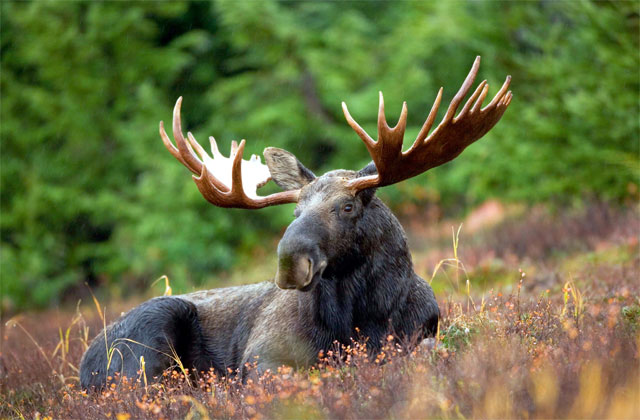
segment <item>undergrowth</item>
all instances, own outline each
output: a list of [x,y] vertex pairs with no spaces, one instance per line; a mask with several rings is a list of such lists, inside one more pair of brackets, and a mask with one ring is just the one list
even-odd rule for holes
[[[0,418],[134,419],[355,418],[640,418],[640,299],[638,243],[630,237],[593,252],[602,256],[625,247],[615,258],[597,258],[595,264],[572,265],[570,272],[558,265],[557,281],[553,285],[530,278],[523,270],[513,272],[511,286],[475,291],[473,271],[467,272],[459,257],[459,230],[454,232],[453,255],[437,265],[430,280],[448,285],[448,294],[439,297],[442,316],[437,336],[418,345],[407,345],[388,335],[380,354],[370,359],[365,338],[320,353],[318,365],[307,369],[280,368],[275,372],[251,375],[244,385],[235,375],[219,376],[212,372],[190,372],[176,360],[176,368],[165,371],[159,382],[146,377],[143,360],[138,378],[119,378],[99,395],[78,390],[78,363],[91,338],[111,318],[96,300],[93,306],[78,307],[72,315],[48,313],[11,320],[5,327],[0,369]],[[168,279],[164,279],[166,295],[172,293]]]

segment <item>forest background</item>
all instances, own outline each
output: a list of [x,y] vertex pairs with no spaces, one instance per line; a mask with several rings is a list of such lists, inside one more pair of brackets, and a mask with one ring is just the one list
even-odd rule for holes
[[461,215],[488,199],[575,208],[595,200],[621,205],[637,203],[640,169],[638,2],[554,2],[292,2],[264,1],[170,2],[2,2],[0,22],[1,155],[0,288],[2,309],[9,312],[60,304],[86,292],[85,283],[98,292],[121,297],[144,289],[165,274],[177,291],[220,284],[220,277],[273,243],[292,218],[292,205],[253,211],[216,208],[202,199],[189,174],[165,149],[158,134],[158,121],[169,121],[176,98],[183,95],[183,124],[201,143],[213,134],[224,151],[232,139],[247,139],[247,156],[271,145],[289,150],[317,174],[335,168],[360,169],[370,160],[364,146],[344,120],[339,102],[346,100],[354,117],[370,132],[375,133],[378,91],[384,91],[389,121],[395,120],[405,99],[409,108],[407,138],[414,138],[427,115],[439,87],[444,86],[444,103],[449,103],[477,55],[483,56],[478,81],[487,79],[493,96],[508,73],[512,76],[513,102],[498,126],[455,161],[419,177],[379,192],[399,215],[437,207],[439,214]]

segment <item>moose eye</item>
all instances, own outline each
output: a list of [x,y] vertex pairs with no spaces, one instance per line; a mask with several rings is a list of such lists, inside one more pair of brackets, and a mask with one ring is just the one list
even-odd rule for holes
[[353,209],[353,205],[351,204],[346,204],[345,206],[344,204],[343,211],[346,212],[347,212],[347,213],[352,211]]

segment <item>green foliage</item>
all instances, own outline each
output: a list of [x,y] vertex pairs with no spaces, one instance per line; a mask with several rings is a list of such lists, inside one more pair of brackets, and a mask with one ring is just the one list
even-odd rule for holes
[[410,105],[407,138],[415,137],[441,84],[445,89],[445,103],[453,96],[477,54],[483,57],[480,77],[489,80],[494,94],[507,73],[513,76],[514,101],[496,129],[450,164],[383,192],[390,203],[434,201],[447,208],[460,210],[491,197],[525,201],[556,200],[575,203],[586,195],[617,200],[638,196],[638,12],[636,3],[544,2],[345,2],[219,1],[214,3],[140,2],[3,2],[1,6],[2,120],[1,259],[5,304],[21,307],[51,304],[85,281],[93,285],[108,285],[122,293],[167,274],[178,291],[202,282],[213,283],[217,273],[232,267],[238,252],[246,252],[280,231],[290,219],[291,205],[251,212],[213,208],[201,198],[188,173],[163,149],[157,131],[158,120],[169,120],[175,98],[184,95],[183,123],[200,141],[213,134],[224,145],[233,139],[248,138],[247,153],[259,153],[267,144],[289,149],[318,174],[335,167],[358,169],[369,161],[365,148],[343,120],[339,102],[346,100],[355,118],[371,133],[375,133],[378,89],[385,92],[389,121],[398,116],[402,99]]
[[478,331],[473,327],[469,328],[465,323],[453,322],[439,337],[442,345],[448,350],[457,351],[471,344],[471,340]]
[[628,306],[624,306],[622,309],[622,315],[624,320],[628,326],[630,330],[634,333],[640,329],[640,306],[636,304]]

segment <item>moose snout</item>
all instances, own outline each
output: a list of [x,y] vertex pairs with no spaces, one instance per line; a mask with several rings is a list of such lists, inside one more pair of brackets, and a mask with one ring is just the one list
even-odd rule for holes
[[306,291],[310,290],[313,283],[316,278],[321,276],[327,265],[326,259],[318,259],[303,253],[302,255],[279,255],[278,267],[275,278],[275,282],[278,287],[282,289],[296,289]]
[[317,243],[323,243],[322,225],[312,218],[303,216],[295,220],[287,229],[278,246],[278,266],[275,278],[276,285],[283,289],[295,289],[306,291],[311,289],[315,279],[320,277],[327,265],[327,259]]
[[279,257],[277,273],[276,274],[275,281],[277,286],[283,289],[293,289],[306,287],[312,282],[314,273],[314,264],[312,259],[306,255],[285,255]]

